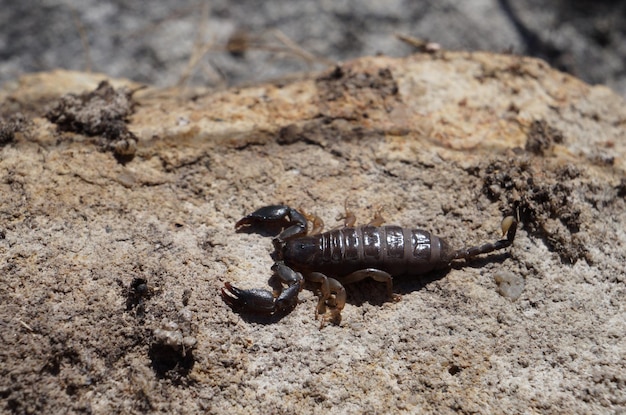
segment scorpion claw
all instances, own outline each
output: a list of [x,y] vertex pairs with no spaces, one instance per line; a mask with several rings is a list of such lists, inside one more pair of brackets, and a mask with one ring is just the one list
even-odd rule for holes
[[242,290],[226,282],[221,291],[223,300],[234,309],[249,312],[253,312],[265,314],[273,314],[275,311],[275,299],[273,295],[270,291],[258,289]]
[[246,226],[263,225],[269,226],[276,225],[289,225],[274,239],[280,243],[293,237],[306,234],[307,224],[307,219],[301,213],[294,209],[283,205],[273,205],[261,208],[239,220],[235,225],[235,229],[239,230]]
[[236,229],[238,229],[246,225],[253,225],[258,223],[271,222],[293,222],[306,224],[306,218],[296,210],[287,206],[281,205],[264,206],[249,214],[238,221],[235,225]]
[[272,315],[289,311],[297,305],[298,299],[298,295],[302,287],[303,279],[301,274],[290,269],[282,264],[279,263],[274,266],[280,278],[289,285],[275,294],[267,290],[257,289],[242,290],[227,282],[221,291],[223,300],[233,309],[246,312]]

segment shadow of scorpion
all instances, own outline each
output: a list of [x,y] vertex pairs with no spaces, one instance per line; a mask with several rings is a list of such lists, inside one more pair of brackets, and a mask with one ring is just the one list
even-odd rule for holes
[[[275,263],[272,268],[274,274],[269,283],[273,290],[254,289],[242,290],[227,282],[221,291],[223,300],[236,311],[253,314],[284,315],[291,311],[298,303],[298,294],[306,281],[320,284],[320,294],[315,316],[322,316],[322,327],[327,321],[338,325],[341,320],[341,312],[346,302],[346,292],[343,286],[368,278],[385,283],[389,298],[397,300],[399,296],[393,295],[393,276],[425,274],[435,270],[450,269],[454,260],[465,259],[503,249],[512,245],[517,229],[517,221],[512,215],[504,218],[501,225],[506,238],[495,242],[461,249],[452,249],[447,241],[424,230],[404,228],[399,226],[382,226],[383,219],[377,215],[373,222],[364,226],[354,226],[356,218],[346,210],[345,227],[320,233],[323,227],[322,219],[304,214],[288,206],[273,205],[261,208],[239,220],[235,226],[238,231],[255,227],[266,228],[279,226],[282,231],[273,239]],[[313,221],[313,230],[307,235],[308,219]]]

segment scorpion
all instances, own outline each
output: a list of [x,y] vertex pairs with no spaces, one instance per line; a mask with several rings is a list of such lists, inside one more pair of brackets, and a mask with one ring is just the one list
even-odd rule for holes
[[[373,223],[363,226],[354,226],[356,219],[346,208],[345,227],[321,233],[323,222],[315,216],[304,214],[286,205],[273,205],[260,208],[236,222],[236,231],[257,226],[264,228],[279,226],[281,231],[273,240],[275,262],[272,268],[274,273],[269,283],[273,290],[255,289],[242,290],[226,282],[221,292],[225,302],[235,310],[250,313],[272,315],[283,315],[291,311],[298,303],[298,295],[306,281],[320,284],[320,294],[315,314],[316,319],[322,315],[322,327],[327,320],[339,325],[346,300],[345,285],[369,278],[386,284],[387,294],[393,301],[399,298],[393,294],[393,276],[418,275],[437,270],[449,269],[454,261],[461,259],[467,260],[475,256],[507,248],[513,244],[517,228],[517,220],[512,216],[505,217],[501,223],[504,239],[491,243],[460,249],[453,249],[446,240],[424,230],[382,225],[382,218],[378,216]],[[313,231],[307,234],[308,222],[313,218]]]

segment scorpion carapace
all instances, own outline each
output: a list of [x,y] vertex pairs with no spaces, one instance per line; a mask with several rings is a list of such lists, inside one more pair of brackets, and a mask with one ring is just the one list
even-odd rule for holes
[[222,290],[222,295],[225,302],[235,309],[250,313],[279,314],[286,313],[297,305],[297,298],[305,280],[320,284],[320,295],[315,316],[323,315],[322,325],[327,320],[336,323],[340,322],[340,314],[346,302],[346,294],[343,286],[369,277],[385,284],[390,298],[396,298],[393,293],[393,276],[422,274],[435,270],[449,268],[454,260],[469,258],[509,247],[514,241],[518,223],[511,215],[502,221],[502,229],[507,238],[495,242],[468,248],[455,250],[443,239],[423,230],[404,228],[397,226],[350,226],[307,236],[307,217],[289,206],[277,205],[263,207],[239,220],[235,225],[238,230],[248,226],[279,225],[283,231],[273,239],[276,261],[273,267],[274,275],[270,280],[273,291],[258,289],[242,290],[227,282]]

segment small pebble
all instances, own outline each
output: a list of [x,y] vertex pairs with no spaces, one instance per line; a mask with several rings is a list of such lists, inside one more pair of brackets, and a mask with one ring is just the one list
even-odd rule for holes
[[506,271],[502,271],[495,274],[494,278],[497,285],[498,285],[497,292],[501,295],[514,301],[518,299],[521,295],[524,289],[525,282],[523,276]]

